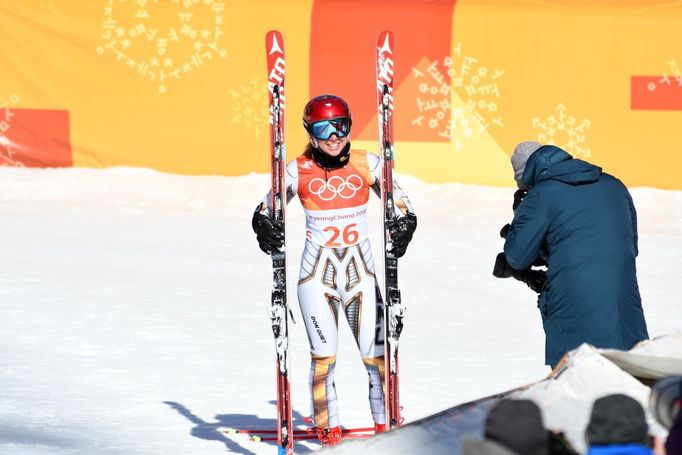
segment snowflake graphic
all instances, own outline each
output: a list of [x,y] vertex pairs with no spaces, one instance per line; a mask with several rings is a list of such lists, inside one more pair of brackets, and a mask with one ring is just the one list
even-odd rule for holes
[[[672,77],[676,82],[678,86],[682,87],[682,72],[674,59],[671,59],[667,64],[667,65]],[[647,89],[651,92],[655,91],[658,86],[663,84],[668,85],[672,85],[672,81],[668,74],[669,73],[664,72],[662,77],[659,81],[655,82],[649,82]]]
[[24,167],[24,164],[17,160],[15,156],[16,155],[15,146],[7,135],[11,128],[11,121],[14,114],[10,106],[18,104],[20,100],[18,96],[14,93],[10,94],[6,99],[1,91],[0,94],[0,166],[5,166]]
[[[452,55],[423,65],[412,67],[411,75],[418,83],[418,93],[416,97],[417,114],[410,123],[419,128],[432,130],[438,137],[442,137],[454,142],[456,151],[461,151],[467,138],[482,134],[492,126],[504,127],[503,118],[497,113],[500,94],[499,80],[504,74],[504,70],[492,69],[482,64],[477,58],[462,54],[462,44],[458,42],[452,51]],[[456,90],[462,95],[465,106],[451,106],[451,90]]]
[[567,114],[567,109],[561,102],[556,108],[555,113],[544,119],[536,118],[532,119],[532,126],[540,131],[538,132],[537,141],[542,143],[553,144],[563,148],[574,156],[581,158],[587,158],[591,156],[591,151],[585,142],[585,131],[591,127],[591,121],[587,119],[583,119],[579,121],[574,116]]
[[264,131],[263,125],[268,117],[267,85],[264,80],[255,75],[248,84],[243,85],[237,89],[230,89],[230,94],[233,100],[231,122],[244,127],[245,130],[253,133],[257,139]]
[[223,36],[225,0],[161,0],[106,0],[102,27],[101,44],[96,50],[99,55],[111,53],[120,61],[142,76],[157,84],[159,93],[166,93],[169,79],[179,79],[184,75],[201,67],[216,57],[225,58],[228,52],[219,44]]

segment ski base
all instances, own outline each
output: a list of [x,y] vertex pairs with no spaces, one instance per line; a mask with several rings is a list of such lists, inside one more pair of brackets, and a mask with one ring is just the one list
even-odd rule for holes
[[[228,428],[221,432],[228,434],[261,434],[263,435],[276,434],[278,429],[250,429]],[[370,433],[374,434],[375,430],[374,427],[360,427],[356,428],[342,428],[342,434],[366,433]],[[292,434],[297,435],[315,434],[316,429],[313,427],[302,429],[294,429]]]
[[[274,442],[278,442],[277,429],[253,429],[227,428],[221,432],[231,435],[240,434],[248,435],[251,442],[264,442],[269,443]],[[342,428],[341,433],[341,439],[344,440],[370,438],[376,434],[374,427],[359,427],[355,428]],[[319,440],[315,426],[302,429],[294,429],[292,432],[293,439],[297,441],[314,441]],[[285,454],[287,453],[282,446],[278,446],[278,454]]]
[[[357,433],[343,434],[341,437],[342,440],[357,439],[364,439],[369,438],[375,435],[373,432],[371,433]],[[253,435],[249,439],[254,442],[272,442],[277,441],[277,436],[268,436],[262,437]],[[313,441],[318,440],[318,436],[314,434],[304,434],[297,437],[295,441],[307,440],[311,440]]]

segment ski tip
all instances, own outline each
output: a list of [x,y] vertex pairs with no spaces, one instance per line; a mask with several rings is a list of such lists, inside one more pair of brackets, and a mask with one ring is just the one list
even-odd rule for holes
[[377,40],[376,46],[377,52],[377,57],[384,58],[388,55],[392,55],[393,53],[394,42],[393,33],[386,30],[379,33]]
[[256,442],[260,442],[262,441],[262,437],[256,435],[252,435],[250,438],[251,441]]
[[277,54],[284,54],[283,45],[284,45],[282,35],[280,31],[276,30],[271,30],[266,33],[266,50],[268,55]]
[[393,32],[389,30],[382,30],[378,35],[377,43],[381,46],[386,46],[388,42],[389,43],[393,42]]
[[239,430],[235,428],[226,428],[226,429],[222,431],[227,434],[235,434],[239,433]]

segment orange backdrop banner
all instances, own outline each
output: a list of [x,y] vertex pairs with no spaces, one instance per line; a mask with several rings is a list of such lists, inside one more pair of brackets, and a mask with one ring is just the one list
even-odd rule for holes
[[52,0],[0,0],[0,166],[142,166],[173,173],[235,175],[268,171],[267,76],[263,41],[267,30],[280,29],[287,44],[288,159],[294,159],[307,143],[299,115],[310,96],[332,92],[348,99],[354,116],[353,147],[377,151],[374,68],[375,41],[380,30],[391,29],[395,35],[396,170],[432,182],[458,182],[510,186],[514,184],[508,158],[517,142],[531,140],[555,144],[621,178],[627,185],[682,189],[682,154],[678,153],[682,110],[682,27],[682,4],[661,0],[545,1],[464,0],[404,1],[362,0],[294,0],[285,4],[276,0],[92,0],[79,2]]

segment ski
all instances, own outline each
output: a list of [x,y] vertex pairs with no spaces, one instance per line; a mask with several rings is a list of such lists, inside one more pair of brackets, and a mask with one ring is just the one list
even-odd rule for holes
[[[276,429],[250,429],[228,428],[222,431],[227,434],[238,434],[261,435],[267,435],[276,434],[278,430]],[[349,434],[370,433],[373,435],[375,432],[375,427],[360,427],[356,428],[342,428],[342,434]],[[293,435],[299,435],[316,434],[314,426],[303,429],[294,429],[292,432]]]
[[[343,434],[341,437],[342,440],[355,439],[361,439],[368,438],[374,436],[374,432],[370,433],[355,433]],[[274,441],[277,439],[274,437],[267,437],[269,436],[262,437],[253,435],[249,439],[254,442],[265,442]],[[304,434],[297,437],[297,440],[317,440],[318,436],[315,434]]]
[[[266,35],[266,45],[268,80],[271,165],[271,197],[272,219],[282,223],[284,233],[286,198],[285,170],[286,164],[285,133],[285,62],[284,43],[280,31],[269,31]],[[271,255],[273,270],[273,287],[269,312],[276,346],[277,362],[277,433],[278,455],[293,455],[293,431],[290,389],[288,335],[288,314],[286,280],[286,249],[284,245],[280,251],[273,251]]]
[[394,46],[393,33],[389,31],[382,31],[378,36],[376,50],[376,74],[379,145],[381,152],[382,178],[381,187],[383,208],[385,301],[384,311],[385,329],[385,398],[387,410],[387,429],[398,426],[402,423],[399,393],[398,343],[403,326],[403,319],[405,308],[402,304],[398,281],[398,259],[391,253],[391,241],[388,226],[396,217],[393,198],[394,186],[393,174],[394,166],[393,121],[394,106],[393,102],[394,72],[393,50]]

